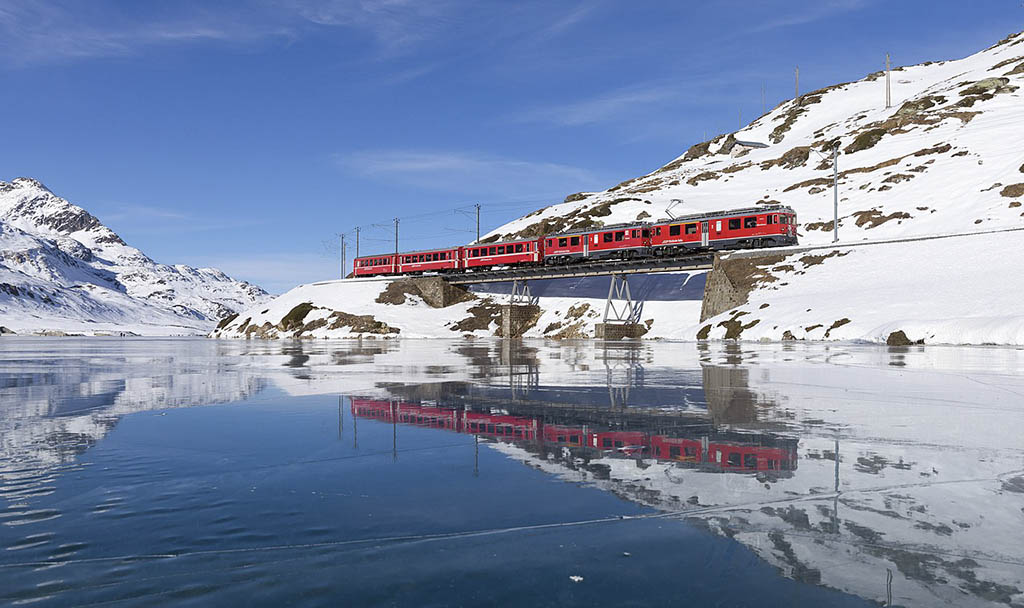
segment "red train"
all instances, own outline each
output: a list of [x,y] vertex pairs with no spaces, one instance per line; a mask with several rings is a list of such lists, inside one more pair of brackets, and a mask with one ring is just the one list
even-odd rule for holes
[[594,450],[601,452],[703,465],[725,471],[744,472],[795,471],[797,459],[795,441],[790,445],[766,446],[744,442],[741,436],[726,439],[718,438],[713,440],[654,435],[641,431],[613,431],[561,425],[544,424],[541,419],[427,406],[402,402],[351,398],[351,411],[354,416],[472,434],[507,441],[540,441],[555,446]]
[[669,256],[691,252],[789,245],[797,243],[795,211],[785,206],[777,205],[693,215],[655,222],[602,227],[594,230],[563,233],[536,238],[426,250],[422,251],[359,257],[354,260],[353,276],[400,275],[430,272],[445,273],[492,269],[496,267],[575,263],[603,259],[624,259]]

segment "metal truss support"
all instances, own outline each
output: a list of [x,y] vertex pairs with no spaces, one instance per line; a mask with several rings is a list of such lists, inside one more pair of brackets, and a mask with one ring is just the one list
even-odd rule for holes
[[519,305],[538,305],[538,299],[532,296],[527,280],[523,279],[514,279],[510,299],[510,304],[514,306]]
[[613,273],[611,277],[611,281],[603,320],[604,324],[639,324],[642,313],[643,303],[633,301],[626,276],[622,274]]

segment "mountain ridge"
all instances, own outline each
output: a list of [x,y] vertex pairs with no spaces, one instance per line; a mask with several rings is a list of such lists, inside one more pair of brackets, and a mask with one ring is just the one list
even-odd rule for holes
[[87,332],[124,332],[154,334],[205,334],[223,317],[270,299],[261,287],[232,279],[218,269],[156,263],[140,250],[127,244],[121,237],[85,209],[56,195],[37,179],[20,176],[8,182],[0,181],[0,323],[14,331],[37,330]]

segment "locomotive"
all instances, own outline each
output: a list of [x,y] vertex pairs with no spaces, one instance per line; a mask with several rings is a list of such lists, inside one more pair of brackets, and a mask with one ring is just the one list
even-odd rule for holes
[[690,215],[648,223],[633,223],[607,226],[590,230],[571,231],[540,237],[409,252],[357,257],[353,263],[353,277],[482,271],[500,267],[515,267],[578,263],[607,259],[634,259],[663,257],[706,251],[792,245],[797,244],[796,215],[792,208],[781,205],[766,206]]

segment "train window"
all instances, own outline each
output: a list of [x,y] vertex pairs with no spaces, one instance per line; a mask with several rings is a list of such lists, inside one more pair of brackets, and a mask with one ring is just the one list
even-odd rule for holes
[[696,455],[696,448],[691,446],[687,446],[689,447],[685,447],[684,452],[687,457],[695,457]]
[[439,259],[439,255],[438,253],[434,253],[433,255],[432,253],[432,261],[438,261]]
[[669,236],[676,236],[680,235],[681,231],[681,226],[679,225],[673,225],[669,226]]
[[613,240],[613,233],[609,232],[605,232],[607,233],[603,233],[603,241],[606,242],[612,242]]
[[728,230],[736,230],[740,228],[740,218],[728,219]]
[[729,466],[733,466],[737,467],[741,466],[741,454],[738,452],[730,452],[727,457],[727,463]]
[[523,244],[516,244],[515,247],[515,253],[519,253],[523,252],[524,248]]
[[548,239],[547,242],[547,246],[551,247],[553,245],[553,241],[552,239]]
[[757,469],[757,458],[756,454],[745,454],[743,457],[743,467],[751,469]]
[[661,234],[661,227],[656,227],[655,230],[655,234],[658,236],[662,235]]
[[492,424],[488,424],[487,427],[487,432],[491,434],[495,434],[495,426]]
[[644,228],[642,231],[642,237],[644,238],[648,238],[652,235],[650,229]]
[[570,238],[570,245],[573,246],[578,246],[580,243],[580,237],[576,236]]
[[569,442],[574,444],[579,443],[579,436],[577,435],[572,435],[570,436],[569,437]]
[[685,234],[689,235],[697,233],[697,224],[695,223],[685,224]]
[[632,237],[635,238],[639,238],[640,236],[640,230],[638,229],[634,229],[632,232]]
[[489,250],[489,254],[492,255],[496,255],[496,247],[490,247]]
[[614,238],[616,242],[618,242],[624,240],[625,236],[625,231],[618,231],[614,233]]
[[619,440],[616,440],[614,443],[614,447],[619,448],[624,447],[624,445],[623,441]]
[[568,245],[568,239],[563,237],[558,239],[558,246],[560,247],[564,247]]
[[566,437],[561,435],[558,435],[556,439],[557,442],[562,443],[566,442]]
[[767,222],[769,225],[778,223],[778,216],[776,215],[770,215],[768,216],[767,217]]
[[680,448],[677,446],[670,446],[669,452],[670,458],[678,458],[680,455]]
[[743,224],[744,228],[756,228],[757,224],[758,224],[756,216],[751,216],[743,218]]
[[497,254],[504,254],[505,252],[505,246],[498,246],[497,249]]
[[612,447],[612,440],[609,438],[603,438],[602,442],[602,446],[606,448],[608,448]]
[[658,458],[659,457],[662,455],[660,446],[655,446],[655,454]]

